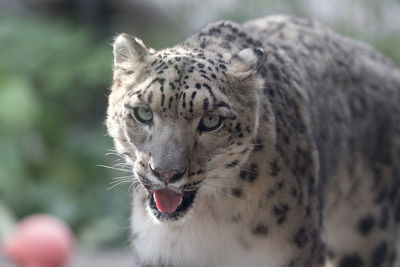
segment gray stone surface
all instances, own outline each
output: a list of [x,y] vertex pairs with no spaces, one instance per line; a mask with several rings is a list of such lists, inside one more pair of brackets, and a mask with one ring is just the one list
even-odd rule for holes
[[[66,267],[135,267],[132,255],[129,250],[125,249],[123,250],[113,250],[97,251],[93,251],[79,250],[75,252],[69,263]],[[15,267],[17,266],[9,262],[1,254],[0,259],[0,267]]]

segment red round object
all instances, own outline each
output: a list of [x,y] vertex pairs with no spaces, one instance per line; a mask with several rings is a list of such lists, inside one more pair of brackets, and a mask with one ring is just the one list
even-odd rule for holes
[[18,224],[16,229],[12,236],[6,241],[3,248],[5,255],[21,267],[29,267],[33,266],[38,267],[60,267],[65,265],[72,252],[74,241],[73,234],[67,225],[59,219],[48,215],[43,215],[39,214],[30,216],[24,219]]

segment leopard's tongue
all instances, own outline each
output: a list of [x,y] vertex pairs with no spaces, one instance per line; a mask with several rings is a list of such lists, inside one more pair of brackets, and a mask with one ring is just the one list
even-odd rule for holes
[[156,190],[152,191],[154,195],[154,198],[156,202],[157,209],[162,212],[168,213],[172,213],[176,211],[181,202],[183,195],[181,194],[168,189],[162,189],[160,190]]

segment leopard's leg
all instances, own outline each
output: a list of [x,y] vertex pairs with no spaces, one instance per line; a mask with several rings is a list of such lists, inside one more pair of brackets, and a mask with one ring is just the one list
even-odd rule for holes
[[400,215],[400,181],[399,172],[394,171],[391,166],[380,164],[368,165],[359,161],[338,172],[336,176],[331,178],[332,182],[327,185],[326,192],[324,215],[324,225],[326,233],[330,266],[345,267],[399,267],[399,263],[395,264],[396,256],[396,241],[399,237],[396,228]]

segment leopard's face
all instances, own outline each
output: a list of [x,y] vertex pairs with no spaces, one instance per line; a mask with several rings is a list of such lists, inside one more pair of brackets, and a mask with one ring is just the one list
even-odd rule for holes
[[257,104],[255,87],[260,85],[256,70],[258,62],[262,56],[262,51],[253,51],[249,49],[234,56],[215,54],[207,55],[201,50],[191,51],[172,49],[156,52],[148,49],[138,40],[122,35],[114,43],[115,67],[113,88],[110,97],[107,122],[109,133],[114,139],[117,150],[124,155],[132,166],[134,176],[141,184],[141,190],[146,193],[147,199],[145,204],[149,212],[161,221],[176,220],[184,216],[193,206],[199,190],[211,194],[220,192],[211,181],[218,180],[228,184],[234,172],[238,172],[240,162],[245,160],[252,147],[252,140],[257,130]]

